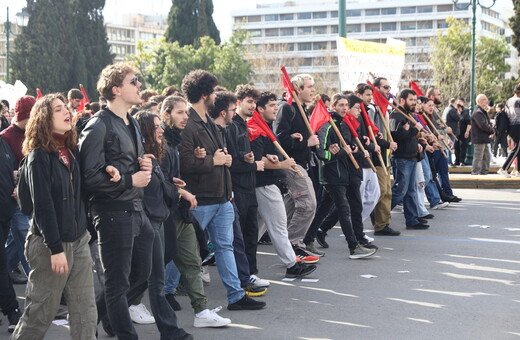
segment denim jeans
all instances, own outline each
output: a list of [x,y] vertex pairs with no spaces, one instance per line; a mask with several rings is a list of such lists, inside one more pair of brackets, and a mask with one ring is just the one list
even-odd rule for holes
[[175,290],[179,283],[180,282],[181,274],[179,270],[175,264],[173,260],[167,264],[165,268],[164,289],[165,294],[175,294]]
[[106,211],[100,212],[92,211],[93,220],[98,234],[98,240],[105,277],[105,293],[97,303],[99,320],[107,314],[113,330],[119,339],[139,339],[129,316],[127,297],[128,292],[148,280],[152,266],[152,249],[154,241],[154,231],[147,217],[143,211]]
[[433,153],[433,157],[435,164],[439,180],[442,190],[446,195],[450,196],[454,195],[450,185],[449,176],[448,163],[448,159],[443,156],[443,151],[435,150]]
[[427,155],[426,154],[424,158],[421,163],[423,170],[425,181],[424,186],[424,190],[427,198],[430,204],[430,208],[432,208],[441,202],[441,198],[439,192],[433,179],[431,170],[429,162]]
[[230,201],[225,203],[201,206],[196,207],[192,211],[193,216],[197,219],[202,229],[208,230],[215,249],[215,253],[217,268],[222,281],[227,291],[227,297],[230,304],[234,303],[241,299],[245,295],[244,291],[240,286],[235,259],[233,252],[233,232],[234,210]]
[[416,171],[417,161],[400,158],[393,158],[392,161],[395,176],[394,180],[394,184],[392,188],[392,199],[391,210],[398,204],[402,202],[403,203],[406,226],[412,226],[418,224],[417,203],[417,194]]
[[29,265],[24,255],[24,246],[29,228],[29,217],[23,214],[17,206],[15,212],[11,220],[11,227],[5,243],[5,249],[7,261],[7,269],[9,273],[15,269],[21,261],[21,263],[26,275],[28,276],[30,271]]

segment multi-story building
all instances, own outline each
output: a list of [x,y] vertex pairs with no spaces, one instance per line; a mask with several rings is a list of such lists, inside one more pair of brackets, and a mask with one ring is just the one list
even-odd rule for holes
[[[5,27],[2,22],[2,25],[4,28],[0,33],[0,80],[6,80],[7,60],[6,58],[7,54],[7,35],[5,34]],[[12,53],[14,49],[14,41],[16,36],[20,31],[23,27],[18,26],[16,22],[11,21],[11,33],[9,37],[11,58],[12,57]]]
[[[297,0],[271,4],[258,4],[255,9],[238,10],[231,12],[236,28],[246,29],[250,34],[251,52],[249,56],[256,74],[253,79],[259,88],[277,88],[279,80],[276,67],[285,63],[289,72],[310,73],[317,76],[317,81],[329,89],[338,89],[338,73],[336,47],[336,39],[338,35],[338,0]],[[389,36],[406,42],[405,68],[402,75],[403,80],[418,79],[424,85],[430,85],[432,81],[432,69],[429,61],[432,50],[431,39],[436,36],[438,31],[446,30],[448,26],[446,19],[450,16],[471,23],[472,13],[467,1],[459,1],[457,6],[450,0],[423,0],[419,2],[414,0],[347,0],[346,13],[347,37],[361,40],[384,43]],[[507,21],[511,14],[502,16],[497,8],[485,9],[477,7],[477,34],[490,36],[511,33],[507,28]],[[511,46],[512,55],[509,61],[513,64],[512,72],[518,72],[517,52]]]

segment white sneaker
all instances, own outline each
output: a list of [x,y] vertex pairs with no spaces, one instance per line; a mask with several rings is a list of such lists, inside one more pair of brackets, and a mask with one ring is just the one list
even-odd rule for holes
[[201,266],[200,273],[201,278],[203,282],[203,283],[208,284],[211,282],[211,278],[208,270],[208,266]]
[[220,306],[212,310],[207,309],[195,315],[194,322],[193,326],[197,328],[208,327],[222,327],[227,325],[231,323],[231,320],[228,318],[223,318],[217,314],[223,307]]
[[433,210],[437,210],[442,209],[446,207],[451,203],[448,202],[441,202],[436,205],[430,208]]
[[513,177],[520,177],[520,172],[519,174],[518,170],[513,170],[510,175]]
[[511,175],[505,170],[501,168],[497,171],[497,174],[502,175],[506,178],[511,178]]
[[155,323],[155,320],[151,313],[148,311],[145,305],[141,303],[142,304],[136,305],[131,305],[129,308],[129,312],[131,319],[134,323],[141,324],[151,324]]
[[253,274],[252,276],[251,274],[249,281],[251,285],[255,288],[265,288],[270,286],[270,282],[266,280],[260,278]]
[[370,237],[369,236],[365,234],[364,237],[364,239],[368,241],[370,243],[374,241],[374,238]]

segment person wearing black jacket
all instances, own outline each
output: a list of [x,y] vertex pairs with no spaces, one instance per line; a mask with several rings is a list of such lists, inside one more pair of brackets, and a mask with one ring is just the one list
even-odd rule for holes
[[[127,293],[147,280],[150,274],[152,262],[152,248],[154,233],[143,207],[144,188],[150,182],[152,167],[150,157],[145,157],[141,134],[137,123],[133,117],[127,113],[130,108],[141,101],[139,88],[141,84],[136,76],[137,70],[130,63],[115,63],[104,68],[97,85],[99,93],[108,100],[108,105],[103,107],[87,124],[80,136],[79,144],[83,183],[89,199],[90,210],[98,235],[101,258],[105,272],[105,294],[97,302],[100,320],[107,315],[114,333],[120,338],[129,339],[137,339],[137,334],[132,324],[128,308]],[[104,170],[107,165],[111,165],[118,169],[121,175],[121,181],[113,182]]]
[[471,117],[471,141],[474,146],[474,152],[471,175],[484,175],[488,174],[491,158],[490,142],[495,132],[491,124],[490,119],[487,113],[488,104],[489,102],[487,97],[483,94],[479,94],[476,99],[477,105]]
[[[457,137],[460,133],[460,121],[462,117],[456,107],[456,98],[451,98],[448,105],[445,109],[443,115],[447,126],[451,128],[453,134]],[[459,141],[455,141],[454,137],[450,136],[450,138],[454,144],[454,151],[457,152],[460,148]],[[451,164],[457,166],[459,164],[455,163]],[[449,162],[452,163],[451,155]]]
[[469,109],[465,108],[465,102],[464,98],[460,97],[457,104],[457,109],[460,113],[461,119],[459,122],[459,135],[456,137],[459,139],[458,143],[455,148],[456,158],[455,164],[458,165],[464,166],[468,147],[470,139],[469,138],[469,130],[471,126],[471,119],[469,113]]
[[[284,198],[288,218],[287,225],[290,240],[298,255],[306,255],[323,256],[323,253],[310,253],[306,248],[303,239],[312,222],[316,208],[316,198],[313,184],[308,172],[310,168],[311,150],[319,144],[318,135],[310,135],[294,98],[291,106],[286,101],[280,105],[273,127],[276,135],[287,154],[296,161],[298,167],[303,176],[302,178],[293,171],[287,174],[288,192]],[[297,94],[305,112],[305,104],[312,102],[314,93],[314,80],[311,75],[301,74],[294,76],[291,80]]]
[[[27,156],[25,169],[21,174],[28,185],[33,208],[29,234],[26,243],[26,255],[31,268],[27,290],[25,311],[14,331],[12,339],[38,339],[43,338],[57,311],[63,293],[68,303],[71,339],[95,339],[97,318],[91,262],[91,257],[88,243],[90,239],[86,226],[86,209],[81,190],[81,177],[76,147],[77,135],[72,126],[72,117],[66,106],[64,97],[60,94],[49,94],[38,100],[32,110],[32,115],[26,130],[26,138],[23,145],[23,152]],[[112,174],[118,179],[117,171],[111,166]],[[28,194],[19,192],[20,196]],[[102,171],[110,170],[103,167]]]
[[495,140],[493,146],[493,156],[496,157],[499,145],[501,149],[501,155],[506,158],[508,154],[507,151],[508,147],[507,138],[509,127],[510,126],[509,119],[506,112],[504,108],[504,104],[501,103],[496,105],[495,125],[494,127],[496,135]]
[[[416,176],[417,156],[418,152],[422,152],[422,147],[418,144],[418,140],[416,136],[424,127],[418,122],[413,127],[402,114],[395,109],[390,116],[390,128],[393,139],[398,144],[398,148],[393,152],[393,158],[392,163],[394,171],[394,184],[392,188],[392,199],[391,210],[399,203],[403,202],[406,225],[406,229],[428,229],[429,225],[420,223],[418,219],[417,204],[417,189]],[[403,89],[399,95],[399,108],[404,114],[412,115],[415,109],[417,98],[415,91],[408,89]]]

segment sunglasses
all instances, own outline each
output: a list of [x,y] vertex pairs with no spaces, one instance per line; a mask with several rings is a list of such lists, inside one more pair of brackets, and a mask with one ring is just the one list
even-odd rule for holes
[[389,85],[386,85],[382,86],[382,87],[387,90],[391,89],[391,86]]

